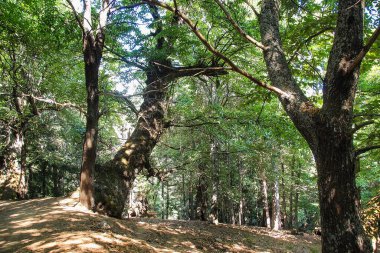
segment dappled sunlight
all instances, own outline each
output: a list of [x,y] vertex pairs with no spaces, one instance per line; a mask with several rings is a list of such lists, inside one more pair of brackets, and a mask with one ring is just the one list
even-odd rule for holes
[[10,201],[0,203],[0,252],[50,252],[55,253],[64,252],[179,252],[296,252],[300,248],[309,248],[316,252],[319,252],[319,238],[308,235],[302,236],[295,236],[285,231],[275,231],[265,228],[219,224],[218,226],[199,221],[184,221],[149,219],[136,219],[120,220],[100,215],[84,209],[78,202],[77,195],[67,198],[49,198],[16,202]]

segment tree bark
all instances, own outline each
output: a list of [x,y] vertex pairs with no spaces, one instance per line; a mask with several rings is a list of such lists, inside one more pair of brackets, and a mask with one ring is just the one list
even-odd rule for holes
[[105,39],[105,28],[108,16],[112,3],[108,0],[103,0],[98,22],[96,30],[92,26],[92,7],[91,0],[84,0],[84,13],[83,24],[80,25],[83,31],[83,56],[85,67],[85,80],[87,96],[86,128],[83,145],[81,172],[80,175],[80,196],[79,200],[82,205],[91,210],[95,208],[94,193],[94,174],[96,159],[98,132],[99,110],[99,68],[101,63],[103,50]]
[[359,73],[359,66],[356,66],[352,72],[347,72],[352,60],[359,54],[363,45],[363,13],[362,4],[354,0],[340,0],[338,6],[338,16],[333,45],[329,58],[323,92],[323,105],[321,109],[317,108],[308,100],[294,80],[291,73],[282,48],[279,30],[279,2],[275,0],[263,0],[262,5],[262,11],[260,15],[260,27],[262,42],[267,48],[264,52],[264,57],[271,82],[276,87],[284,91],[288,95],[279,97],[285,110],[297,128],[309,144],[315,158],[318,174],[319,203],[320,205],[322,236],[322,252],[371,252],[371,245],[363,230],[358,211],[358,198],[355,183],[353,140],[352,129],[353,105]]

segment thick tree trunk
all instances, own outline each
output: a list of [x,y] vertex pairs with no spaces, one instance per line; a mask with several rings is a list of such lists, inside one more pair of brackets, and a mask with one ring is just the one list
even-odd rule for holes
[[82,163],[80,177],[80,203],[89,209],[94,209],[94,188],[93,175],[95,168],[97,146],[98,130],[99,108],[99,99],[98,80],[100,61],[99,54],[94,47],[92,39],[90,36],[85,36],[84,51],[85,73],[87,97],[86,131],[83,146]]
[[96,159],[98,132],[99,110],[99,68],[101,63],[104,44],[105,42],[105,28],[110,10],[114,3],[107,0],[101,0],[102,7],[99,13],[96,29],[92,24],[92,7],[91,0],[84,0],[84,12],[83,23],[80,24],[83,34],[83,53],[85,68],[85,80],[87,96],[86,130],[83,145],[82,161],[80,177],[80,203],[89,209],[94,209],[95,205],[94,194],[94,175]]
[[332,133],[321,133],[320,144],[316,158],[318,173],[318,184],[320,204],[320,212],[322,228],[322,246],[323,252],[370,252],[369,243],[364,235],[359,215],[359,198],[355,183],[355,162],[353,152],[352,138],[344,138],[334,139]]
[[283,51],[279,30],[279,2],[275,0],[263,0],[260,18],[260,27],[262,42],[267,48],[264,52],[264,56],[270,79],[273,85],[288,94],[279,98],[284,108],[297,128],[307,141],[314,155],[317,167],[322,236],[322,252],[371,252],[370,242],[364,233],[359,216],[357,193],[355,183],[355,166],[352,139],[352,112],[359,72],[359,66],[355,66],[352,72],[347,72],[354,59],[359,53],[363,45],[363,13],[362,4],[354,0],[339,0],[337,25],[335,31],[333,46],[329,58],[323,92],[323,105],[321,109],[315,107],[306,97],[294,80],[291,73]]

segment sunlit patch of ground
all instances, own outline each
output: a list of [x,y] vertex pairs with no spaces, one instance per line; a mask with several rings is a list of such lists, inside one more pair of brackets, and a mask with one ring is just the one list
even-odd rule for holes
[[71,252],[75,253],[90,252],[128,252],[132,253],[139,252],[239,252],[288,252],[305,253],[320,252],[320,243],[318,237],[309,235],[297,236],[291,235],[286,231],[275,232],[265,228],[261,228],[245,226],[235,226],[221,224],[217,226],[198,221],[166,221],[155,219],[143,219],[119,220],[99,215],[86,210],[77,203],[77,196],[75,194],[68,198],[50,198],[22,201],[0,201],[0,252],[50,252],[54,253],[63,252]]

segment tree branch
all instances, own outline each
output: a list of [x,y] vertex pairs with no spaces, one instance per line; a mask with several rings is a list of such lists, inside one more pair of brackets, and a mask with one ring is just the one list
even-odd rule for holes
[[100,94],[110,96],[117,98],[119,98],[125,101],[127,106],[136,116],[138,115],[138,111],[130,99],[126,96],[118,92],[115,91],[111,92],[103,92]]
[[359,53],[352,61],[346,69],[344,73],[344,75],[348,75],[349,74],[359,65],[370,49],[379,36],[380,34],[380,25],[379,25],[370,38],[368,42]]
[[359,130],[364,127],[375,123],[375,121],[373,120],[370,120],[363,122],[359,124],[355,124],[355,126],[352,130],[352,133],[354,133],[358,131]]
[[108,47],[109,46],[104,45],[104,48],[108,50],[110,52],[118,57],[120,61],[122,61],[132,66],[144,71],[146,70],[146,67],[140,64],[129,60],[125,57],[119,53]]
[[83,33],[85,33],[85,31],[82,20],[81,19],[79,16],[80,15],[76,12],[75,8],[72,3],[71,0],[66,0],[66,1],[69,5],[73,12],[76,20]]
[[260,15],[260,14],[256,9],[248,0],[244,0],[244,1],[251,9],[255,14],[258,18]]
[[33,95],[27,94],[22,94],[35,100],[36,101],[45,103],[51,105],[55,106],[55,108],[50,107],[49,109],[60,110],[58,109],[65,108],[74,108],[81,112],[85,114],[84,110],[79,106],[75,104],[67,102],[61,103],[55,101],[55,100],[43,98],[37,97]]
[[190,27],[193,32],[207,49],[217,57],[225,61],[232,69],[234,71],[244,76],[259,86],[271,91],[285,98],[289,97],[290,95],[279,88],[269,85],[258,79],[253,76],[244,70],[240,68],[226,56],[214,48],[207,40],[202,33],[198,30],[197,25],[192,22],[185,14],[180,11],[175,9],[169,5],[156,0],[144,0],[144,2],[151,4],[156,5],[175,13]]
[[369,146],[364,148],[358,149],[355,151],[355,157],[357,157],[362,154],[375,149],[380,149],[380,145],[372,145],[374,146]]
[[224,13],[229,21],[238,33],[245,39],[249,42],[253,44],[257,47],[263,50],[264,50],[268,49],[258,41],[253,38],[244,31],[234,20],[231,15],[220,0],[213,0],[217,3]]
[[308,43],[314,38],[322,34],[327,31],[330,31],[334,29],[333,27],[326,27],[321,30],[314,34],[313,34],[303,41],[296,49],[290,58],[289,57],[288,64],[293,61],[295,57],[298,53],[301,48]]

